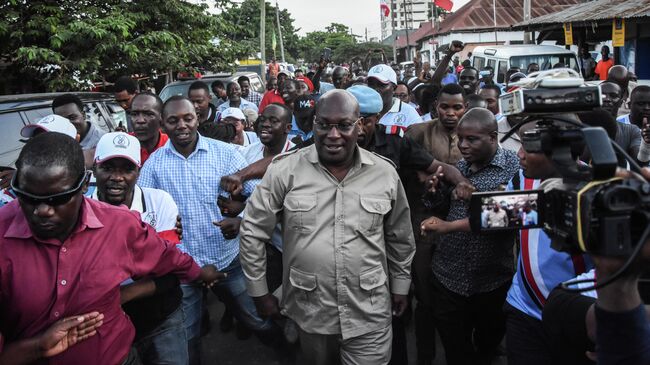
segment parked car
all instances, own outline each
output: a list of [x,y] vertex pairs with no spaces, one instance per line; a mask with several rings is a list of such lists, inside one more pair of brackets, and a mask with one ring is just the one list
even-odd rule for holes
[[161,91],[159,95],[162,100],[165,101],[175,95],[180,95],[187,96],[188,94],[189,86],[194,82],[198,80],[205,82],[210,89],[210,93],[215,99],[215,96],[212,92],[211,87],[211,83],[217,80],[221,81],[226,85],[230,82],[237,81],[238,78],[242,76],[246,76],[250,79],[251,89],[260,93],[264,92],[265,88],[259,75],[254,72],[236,72],[232,74],[226,73],[205,76],[200,79],[177,81],[167,84]]
[[494,69],[494,81],[498,83],[504,83],[507,70],[513,67],[519,67],[524,73],[530,63],[537,63],[542,71],[550,69],[557,63],[562,63],[568,67],[580,73],[579,66],[576,55],[573,51],[567,50],[561,47],[549,45],[526,45],[481,46],[476,47],[473,51],[472,62],[473,67],[479,70],[488,65]]
[[[13,167],[23,145],[22,138],[20,132],[23,126],[34,123],[43,117],[52,114],[51,104],[55,98],[64,93],[44,93],[40,94],[25,94],[0,96],[0,124],[2,128],[0,135],[0,167]],[[116,127],[120,125],[126,126],[126,113],[115,100],[113,94],[90,92],[74,92],[83,101],[87,120],[106,132],[114,131]]]

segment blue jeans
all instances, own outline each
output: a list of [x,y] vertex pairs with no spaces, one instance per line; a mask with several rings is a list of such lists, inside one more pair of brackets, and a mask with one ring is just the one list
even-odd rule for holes
[[[257,313],[255,305],[252,299],[246,292],[246,285],[243,271],[240,265],[239,257],[237,257],[222,271],[228,274],[227,278],[220,281],[211,289],[219,297],[238,320],[254,331],[259,332],[267,331],[273,329],[273,322],[269,319],[263,320]],[[181,286],[183,293],[183,309],[185,313],[185,327],[188,341],[200,337],[202,309],[202,286],[195,284],[185,284]]]
[[145,365],[153,364],[158,365],[188,365],[188,352],[186,335],[184,325],[184,318],[182,308],[180,307],[172,313],[157,327],[134,344],[137,349],[141,362]]

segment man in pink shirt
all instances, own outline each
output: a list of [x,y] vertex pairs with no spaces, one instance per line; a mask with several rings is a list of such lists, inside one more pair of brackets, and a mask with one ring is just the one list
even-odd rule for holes
[[18,199],[0,209],[0,333],[5,341],[0,353],[0,364],[87,364],[108,365],[137,363],[137,358],[131,348],[134,337],[134,327],[120,306],[120,283],[129,278],[175,274],[183,281],[200,280],[210,285],[224,277],[211,264],[199,269],[191,257],[179,251],[174,244],[160,238],[152,227],[141,221],[138,213],[85,198],[83,194],[89,175],[85,170],[82,149],[74,139],[59,133],[45,133],[33,138],[24,146],[16,163],[17,170],[11,185]]

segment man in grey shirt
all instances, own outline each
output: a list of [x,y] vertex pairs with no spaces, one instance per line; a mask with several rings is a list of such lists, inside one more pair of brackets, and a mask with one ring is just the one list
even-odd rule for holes
[[64,94],[55,98],[52,103],[53,113],[68,119],[75,127],[80,137],[80,144],[83,150],[94,149],[100,138],[106,133],[98,128],[92,123],[87,120],[84,110],[83,103],[79,97],[73,94]]

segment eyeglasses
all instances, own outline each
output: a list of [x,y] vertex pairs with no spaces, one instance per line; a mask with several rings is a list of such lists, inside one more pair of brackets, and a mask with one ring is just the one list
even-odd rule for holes
[[404,98],[409,96],[409,94],[403,93],[397,93],[393,94],[394,97],[399,98]]
[[11,188],[18,198],[20,200],[32,205],[38,205],[43,204],[54,207],[68,203],[83,187],[85,182],[89,179],[91,172],[85,170],[76,186],[70,190],[52,195],[45,196],[41,196],[28,193],[16,187],[16,178],[18,174],[14,174],[11,183]]
[[359,118],[353,123],[342,123],[334,124],[319,122],[315,121],[314,124],[318,130],[329,132],[332,128],[337,128],[338,131],[342,133],[347,133],[352,131],[361,118]]

